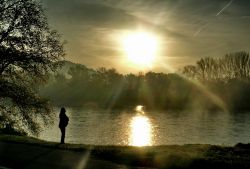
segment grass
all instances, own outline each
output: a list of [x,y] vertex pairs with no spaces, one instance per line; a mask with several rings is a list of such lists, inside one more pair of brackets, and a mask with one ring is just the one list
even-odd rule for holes
[[232,168],[243,169],[250,168],[250,144],[238,144],[233,147],[197,144],[193,145],[172,145],[162,146],[142,147],[120,146],[96,146],[77,144],[66,144],[62,145],[54,142],[49,142],[30,137],[18,136],[4,135],[0,135],[0,141],[7,142],[11,142],[23,144],[27,144],[35,146],[41,146],[59,149],[63,149],[71,151],[80,151],[91,150],[91,157],[114,162],[114,163],[125,164],[129,166],[151,167],[156,168],[164,169],[171,168],[169,169],[186,168],[202,168],[209,169],[207,168],[234,169]]

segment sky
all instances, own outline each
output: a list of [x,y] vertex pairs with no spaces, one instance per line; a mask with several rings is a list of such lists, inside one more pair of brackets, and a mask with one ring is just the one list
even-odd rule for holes
[[[92,68],[104,67],[117,69],[121,73],[133,73],[145,70],[159,72],[174,72],[186,65],[195,64],[198,59],[202,57],[222,57],[227,53],[235,52],[244,50],[250,52],[250,0],[41,0],[42,3],[46,10],[46,14],[50,25],[62,35],[62,39],[67,42],[65,46],[66,54],[66,59],[76,63],[80,63]],[[154,34],[159,40],[159,52],[155,61],[150,67],[145,68],[127,63],[121,43],[121,35],[127,32],[137,31],[142,30]]]

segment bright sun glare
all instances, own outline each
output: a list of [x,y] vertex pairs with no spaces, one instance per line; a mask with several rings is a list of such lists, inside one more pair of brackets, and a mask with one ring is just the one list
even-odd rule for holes
[[153,34],[145,32],[139,31],[140,32],[135,32],[126,34],[122,39],[122,43],[124,51],[127,56],[129,61],[136,65],[144,67],[148,66],[152,66],[152,64],[154,61],[157,54],[158,46],[158,41],[157,37]]

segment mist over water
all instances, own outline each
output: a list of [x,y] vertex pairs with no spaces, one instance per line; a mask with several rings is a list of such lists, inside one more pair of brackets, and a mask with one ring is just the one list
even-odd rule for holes
[[[243,143],[248,143],[250,140],[250,113],[237,113],[237,117],[234,113],[223,112],[195,111],[191,112],[185,111],[146,111],[142,113],[138,113],[137,111],[121,111],[92,110],[76,109],[67,109],[67,114],[70,119],[69,124],[66,130],[66,142],[69,143],[88,144],[97,145],[131,145],[136,146],[159,145],[182,144],[214,144],[233,145],[240,142]],[[46,140],[59,142],[60,138],[60,131],[58,127],[58,117],[56,117],[54,125],[50,128],[46,129],[40,134],[39,138]]]

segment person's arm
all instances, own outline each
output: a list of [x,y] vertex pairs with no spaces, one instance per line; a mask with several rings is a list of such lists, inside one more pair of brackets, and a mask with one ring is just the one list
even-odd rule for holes
[[66,126],[68,125],[69,119],[67,115],[65,118],[65,122]]

